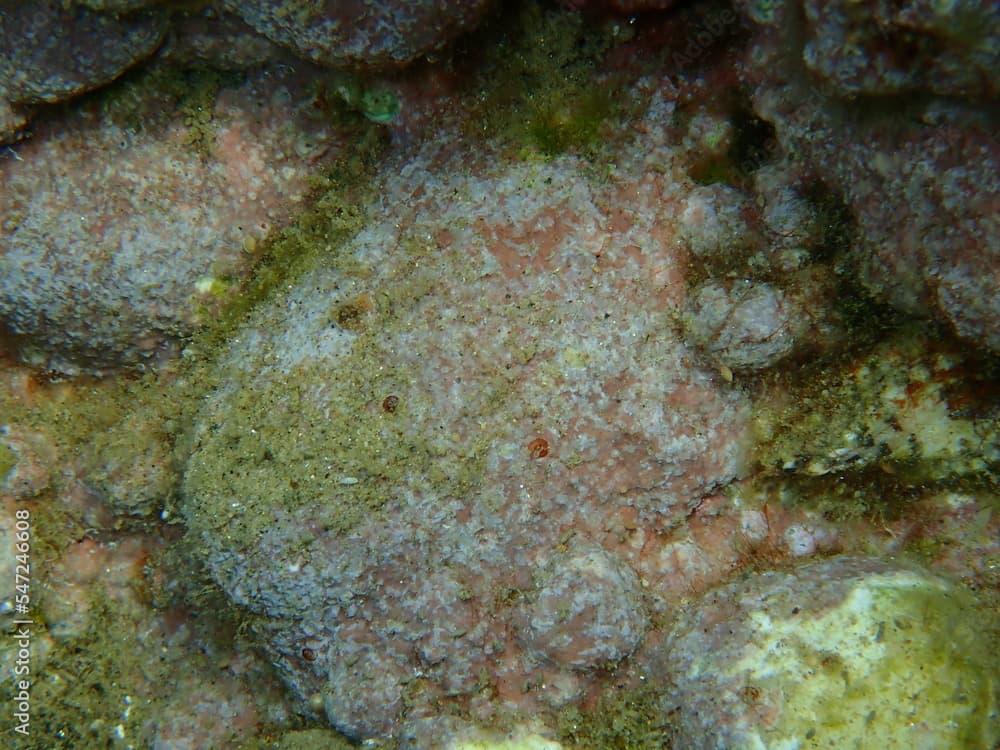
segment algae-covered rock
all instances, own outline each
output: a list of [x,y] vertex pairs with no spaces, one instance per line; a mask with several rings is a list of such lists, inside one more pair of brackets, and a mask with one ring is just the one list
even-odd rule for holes
[[969,750],[991,750],[1000,738],[1000,664],[997,647],[1000,624],[995,616],[977,608],[968,592],[946,580],[916,568],[870,558],[842,557],[811,563],[794,570],[752,575],[709,594],[680,617],[665,645],[662,668],[675,684],[663,706],[674,715],[674,746],[688,750],[759,750],[831,748]]
[[117,516],[148,516],[159,510],[172,496],[179,481],[178,473],[172,460],[169,436],[152,415],[138,411],[129,415],[121,422],[95,437],[88,449],[84,451],[86,468],[87,484],[100,495]]
[[307,180],[339,146],[340,134],[313,109],[301,79],[287,72],[270,71],[236,88],[223,86],[219,77],[153,74],[124,83],[100,102],[38,126],[33,139],[18,147],[17,157],[0,161],[0,297],[0,321],[18,338],[21,359],[62,373],[103,372],[120,367],[156,367],[176,353],[184,341],[232,297],[251,266],[257,241],[294,212],[308,187]]
[[214,388],[193,420],[182,492],[185,518],[211,573],[234,602],[249,611],[269,656],[304,705],[356,740],[407,732],[414,717],[438,711],[443,700],[488,727],[504,726],[494,716],[513,712],[512,722],[583,699],[587,689],[634,653],[647,633],[649,617],[636,568],[640,550],[620,543],[638,523],[679,524],[704,496],[740,472],[746,399],[740,391],[718,389],[711,374],[692,368],[686,347],[672,331],[668,302],[680,285],[660,272],[676,265],[674,244],[654,240],[669,202],[645,189],[624,220],[611,222],[604,212],[619,188],[589,178],[582,160],[566,155],[542,162],[504,163],[453,144],[431,144],[382,177],[369,224],[334,252],[322,248],[299,279],[255,313],[219,358]]
[[935,316],[949,324],[960,337],[979,347],[1000,352],[1000,248],[997,203],[1000,192],[1000,146],[995,119],[1000,21],[997,3],[979,1],[876,3],[740,1],[748,17],[758,25],[741,69],[756,115],[773,125],[776,138],[801,175],[817,178],[842,198],[850,217],[844,228],[858,278],[871,296],[913,316]]
[[911,482],[941,481],[994,474],[1000,467],[1000,430],[996,419],[1000,406],[988,372],[981,370],[967,353],[942,343],[933,343],[922,334],[902,334],[874,348],[869,354],[837,367],[818,367],[791,392],[778,387],[769,399],[761,399],[757,423],[759,444],[758,457],[765,467],[817,476],[879,467]]
[[270,746],[270,750],[347,750],[355,746],[344,738],[331,730],[323,729],[306,729],[286,732],[279,740]]
[[996,96],[1000,87],[998,68],[1000,61],[1000,13],[996,4],[985,0],[910,0],[900,3],[880,1],[862,4],[841,0],[834,1],[807,0],[803,3],[808,35],[802,57],[807,66],[843,95],[898,93],[917,90],[927,90],[946,95]]

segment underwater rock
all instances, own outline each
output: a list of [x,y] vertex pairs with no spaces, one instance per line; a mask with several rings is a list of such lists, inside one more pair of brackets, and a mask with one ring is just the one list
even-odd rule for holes
[[58,461],[58,453],[44,435],[28,431],[13,425],[1,425],[0,430],[0,493],[17,500],[25,500],[40,494],[50,486],[51,478]]
[[910,92],[926,92],[946,96],[996,96],[1000,91],[1000,7],[988,0],[956,0],[942,4],[931,0],[910,0],[900,3],[883,0],[862,4],[844,0],[806,0],[803,4],[806,26],[806,42],[802,56],[806,66],[820,76],[841,96],[900,94]]
[[876,469],[906,478],[912,485],[994,475],[1000,468],[1000,403],[988,372],[981,372],[977,363],[958,347],[949,348],[924,336],[899,334],[855,360],[824,368],[797,394],[778,387],[769,393],[757,415],[758,457],[767,468],[786,473],[801,471],[810,476],[841,475],[846,472]]
[[494,4],[492,0],[473,0],[466,2],[451,0],[420,0],[413,2],[359,2],[355,0],[323,0],[317,3],[303,4],[288,0],[225,0],[224,6],[269,39],[290,48],[303,58],[323,65],[377,67],[399,66],[440,47],[463,32],[471,30]]
[[[935,314],[950,323],[961,338],[1000,352],[1000,246],[1000,145],[989,98],[935,96],[966,89],[965,83],[942,92],[918,76],[921,86],[905,95],[879,90],[880,98],[862,100],[850,98],[835,82],[851,79],[838,62],[828,72],[832,78],[818,80],[807,64],[819,65],[816,50],[840,43],[840,55],[865,69],[885,63],[874,50],[852,45],[823,24],[803,30],[796,3],[742,2],[742,7],[758,29],[747,53],[742,75],[752,88],[755,113],[773,125],[783,148],[800,159],[802,176],[814,176],[843,197],[857,226],[842,226],[840,233],[855,240],[852,251],[861,281],[873,296],[911,315]],[[968,54],[978,54],[974,41],[995,37],[997,12],[994,5],[972,3],[985,22],[966,39]],[[983,95],[995,89],[995,82],[975,87]],[[934,4],[913,4],[930,12]],[[911,64],[909,50],[905,55],[907,70]]]
[[767,267],[785,278],[793,277],[796,270],[817,266],[817,256],[821,256],[825,238],[822,214],[815,201],[808,199],[805,188],[795,179],[796,171],[792,166],[780,164],[768,164],[754,172],[756,202],[768,242],[766,250]]
[[235,15],[220,10],[212,13],[178,14],[171,19],[170,34],[156,55],[156,65],[161,63],[181,68],[207,66],[220,71],[250,71],[258,67],[283,65],[293,69],[301,65],[304,73],[310,66],[284,47],[278,45],[263,36]]
[[556,664],[574,669],[605,668],[615,665],[630,654],[639,644],[649,624],[642,601],[640,583],[636,573],[618,558],[595,546],[590,548],[582,544],[572,553],[556,553],[542,571],[522,610],[520,632],[528,648]]
[[161,510],[165,502],[173,496],[179,483],[179,477],[172,455],[172,447],[162,425],[154,421],[154,417],[137,411],[98,436],[84,454],[82,474],[87,486],[98,494],[115,516],[149,516]]
[[680,617],[662,646],[661,670],[674,684],[662,707],[672,720],[675,747],[691,750],[747,750],[765,747],[900,747],[942,750],[990,750],[1000,738],[1000,668],[996,647],[1000,623],[986,610],[975,607],[967,590],[915,567],[872,558],[835,557],[783,571],[754,574],[707,594]]
[[681,221],[681,236],[688,249],[698,258],[719,263],[731,263],[731,258],[745,255],[751,251],[760,249],[764,243],[759,230],[748,217],[750,197],[733,187],[720,182],[695,187],[685,196]]
[[81,7],[97,11],[120,13],[164,4],[164,0],[71,0],[72,4]]
[[836,272],[822,257],[823,236],[818,208],[788,166],[775,162],[755,171],[752,195],[722,182],[696,186],[686,193],[680,207],[679,236],[690,256],[692,287],[680,317],[688,341],[716,367],[726,371],[756,371],[771,367],[795,352],[806,349],[826,351],[843,338],[842,324],[830,307],[836,296]]
[[674,0],[561,0],[562,4],[571,9],[583,11],[599,11],[625,14],[667,9],[674,4]]
[[808,328],[807,318],[799,308],[779,289],[770,284],[739,281],[729,285],[712,282],[704,284],[693,292],[684,316],[686,334],[693,345],[703,350],[707,356],[719,365],[735,370],[759,370],[773,365],[792,352],[798,339]]
[[[212,574],[235,603],[249,611],[271,659],[302,703],[357,740],[408,732],[409,722],[435,711],[442,700],[489,726],[578,702],[641,643],[648,623],[636,570],[645,554],[638,529],[677,525],[709,494],[741,472],[747,397],[696,366],[671,325],[671,311],[684,294],[672,229],[677,195],[689,187],[660,172],[646,173],[650,153],[667,163],[670,147],[645,141],[620,154],[614,179],[591,179],[585,162],[573,156],[509,163],[478,144],[475,153],[447,134],[383,173],[370,224],[335,253],[326,252],[288,292],[263,307],[237,336],[217,367],[218,381],[185,440],[190,452],[182,490],[184,515]],[[674,560],[649,555],[645,573],[658,578]]]
[[315,750],[319,748],[326,750],[350,750],[356,746],[340,734],[328,729],[303,729],[286,732],[273,743],[273,750]]
[[[28,105],[61,101],[109,83],[134,64],[150,55],[160,45],[167,31],[166,14],[147,13],[125,16],[97,13],[81,8],[72,9],[55,0],[26,3],[15,0],[3,0],[0,4],[0,100],[20,109]],[[0,143],[13,139],[17,122],[5,117],[0,123]]]
[[153,366],[174,354],[181,342],[234,293],[253,260],[256,243],[293,212],[307,189],[307,180],[339,146],[342,138],[313,106],[300,81],[283,72],[268,72],[236,89],[220,87],[218,79],[154,78],[155,90],[141,79],[62,118],[47,122],[30,141],[11,147],[16,153],[0,162],[0,176],[6,189],[0,195],[0,319],[21,340],[20,356],[31,364],[64,373],[99,372],[118,367]]
[[[787,43],[775,51],[788,55],[810,72],[810,86],[820,84],[827,94],[846,99],[866,95],[870,104],[882,104],[877,97],[914,93],[970,99],[995,98],[1000,92],[1000,8],[988,0],[958,0],[946,3],[918,0],[894,3],[883,0],[859,5],[848,0],[738,0],[737,7],[753,22],[776,33]],[[764,45],[769,46],[778,40],[772,37]]]
[[547,736],[552,733],[542,729],[541,733],[528,726],[519,726],[503,732],[482,729],[453,717],[440,716],[412,721],[406,731],[399,739],[398,750],[562,750],[563,745]]

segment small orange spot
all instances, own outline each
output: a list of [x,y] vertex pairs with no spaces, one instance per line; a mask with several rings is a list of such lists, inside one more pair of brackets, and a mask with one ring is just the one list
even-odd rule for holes
[[549,444],[547,440],[541,437],[536,437],[527,445],[530,457],[534,459],[545,458],[549,453]]
[[382,410],[388,413],[394,413],[399,405],[399,397],[393,395],[389,395],[384,398],[382,402]]

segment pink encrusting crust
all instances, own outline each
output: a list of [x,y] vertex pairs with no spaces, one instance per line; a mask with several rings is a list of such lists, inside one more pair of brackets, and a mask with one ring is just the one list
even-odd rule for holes
[[[679,215],[689,182],[670,176],[676,155],[661,119],[671,85],[664,81],[639,137],[605,175],[587,174],[587,163],[573,156],[514,163],[446,139],[433,140],[384,173],[370,224],[339,253],[350,263],[317,268],[285,299],[262,312],[230,355],[233,378],[251,371],[278,429],[307,434],[317,426],[278,384],[292,377],[309,400],[308,413],[351,414],[358,408],[337,367],[364,325],[380,326],[364,339],[376,386],[362,408],[366,420],[382,420],[381,440],[405,440],[417,450],[379,493],[381,508],[343,535],[327,531],[327,507],[280,511],[255,548],[226,549],[211,539],[209,560],[236,601],[258,611],[307,611],[298,625],[266,625],[267,639],[294,691],[351,735],[363,737],[395,731],[442,700],[460,701],[483,720],[500,711],[528,712],[579,700],[600,682],[596,671],[616,665],[639,648],[649,627],[642,575],[666,576],[652,554],[628,542],[639,530],[677,527],[707,496],[743,471],[747,397],[714,372],[703,370],[681,340],[672,314],[685,300],[686,247],[679,239]],[[258,503],[253,484],[226,490],[209,470],[217,444],[205,433],[185,490],[200,508],[228,497],[239,507]],[[338,460],[330,457],[309,476],[330,476],[328,496],[345,503],[380,470],[361,466],[346,480],[337,479]],[[245,434],[227,386],[208,406],[203,420],[222,414],[236,434]],[[345,305],[360,316],[340,331],[328,321]],[[304,527],[315,537],[306,547],[288,543]],[[255,419],[254,432],[268,442],[272,427]],[[390,392],[398,401],[391,413],[379,405]],[[422,676],[418,694],[408,686],[415,672]],[[301,660],[303,647],[315,652],[314,661]],[[238,528],[241,511],[226,512]]]
[[220,89],[214,103],[185,104],[191,111],[173,112],[178,103],[167,94],[127,111],[134,89],[120,91],[125,103],[90,102],[60,120],[39,126],[33,138],[13,147],[15,157],[0,161],[0,319],[15,333],[30,337],[31,347],[22,352],[23,358],[62,372],[97,371],[165,359],[175,352],[176,343],[190,334],[235,291],[252,264],[254,247],[275,225],[286,222],[298,208],[308,188],[308,180],[343,144],[343,137],[315,110],[301,75],[271,72],[234,89]]

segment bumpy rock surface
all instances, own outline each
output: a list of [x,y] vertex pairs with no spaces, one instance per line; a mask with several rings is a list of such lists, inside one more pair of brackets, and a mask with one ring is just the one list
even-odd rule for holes
[[[960,336],[998,352],[1000,348],[1000,142],[989,103],[934,98],[933,94],[975,93],[996,97],[995,62],[976,68],[933,53],[933,45],[944,44],[967,58],[995,55],[998,18],[994,3],[962,3],[963,31],[920,38],[935,40],[931,47],[915,44],[902,19],[919,16],[928,29],[939,23],[955,26],[958,15],[936,16],[933,4],[914,3],[883,29],[876,16],[886,10],[878,3],[872,17],[859,7],[864,34],[850,33],[845,7],[830,4],[824,12],[810,4],[805,11],[796,3],[745,2],[741,4],[749,17],[759,24],[743,74],[754,89],[754,108],[761,117],[772,123],[783,146],[803,159],[808,169],[846,198],[857,226],[855,251],[861,279],[872,293],[912,315],[930,310],[951,324]],[[842,97],[859,91],[880,95],[861,104]],[[905,70],[918,72],[902,81],[896,73],[905,58]],[[903,97],[897,93],[915,88],[927,96]],[[938,65],[947,65],[954,75],[935,70]]]
[[807,28],[807,40],[803,53],[805,64],[844,95],[870,94],[875,95],[922,91],[951,96],[994,96],[1000,92],[1000,7],[986,0],[958,0],[942,3],[925,0],[890,2],[883,0],[861,4],[843,0],[807,0],[803,3]]
[[[410,750],[554,750],[575,748],[724,746],[774,734],[801,748],[850,746],[855,727],[878,730],[877,748],[997,744],[986,676],[994,675],[1000,542],[995,475],[1000,464],[995,385],[958,346],[888,330],[889,342],[811,362],[806,347],[819,332],[828,350],[844,339],[831,305],[848,260],[828,229],[860,204],[830,210],[826,199],[873,189],[830,178],[836,166],[803,167],[803,155],[874,154],[873,170],[886,169],[882,155],[848,142],[844,120],[827,123],[832,143],[818,147],[762,85],[755,100],[796,150],[778,161],[775,146],[744,150],[769,133],[747,119],[730,52],[712,45],[735,31],[731,8],[696,2],[717,24],[657,14],[665,29],[613,49],[618,65],[642,59],[623,122],[595,127],[602,141],[544,138],[582,116],[568,105],[497,147],[481,140],[483,113],[456,127],[455,67],[423,66],[397,81],[404,108],[390,126],[394,159],[378,173],[366,229],[348,242],[333,209],[353,211],[341,191],[323,197],[295,229],[316,242],[221,352],[200,348],[155,384],[117,390],[114,380],[48,383],[12,363],[14,341],[0,339],[0,531],[0,573],[13,582],[16,511],[29,507],[46,539],[33,666],[74,680],[36,682],[37,726],[65,726],[63,744],[81,747],[127,742],[136,747],[342,746],[331,730],[277,734],[306,711],[374,745]],[[156,349],[159,307],[134,309],[152,296],[185,331],[198,321],[179,312],[192,279],[203,315],[245,267],[226,254],[243,243],[214,245],[228,222],[272,220],[279,190],[295,198],[303,169],[341,140],[310,140],[297,88],[275,71],[219,108],[190,91],[179,118],[114,120],[121,142],[73,126],[61,151],[54,130],[41,129],[36,145],[0,155],[17,169],[16,191],[45,206],[54,188],[75,183],[53,163],[117,191],[108,206],[64,193],[49,225],[20,205],[4,217],[4,243],[25,223],[37,237],[53,231],[58,243],[1,275],[29,303],[74,293],[95,339],[72,317],[28,327],[39,359],[73,369],[143,357],[135,332],[153,330]],[[169,60],[242,64],[278,48],[225,16],[198,15],[172,36]],[[148,234],[121,211],[166,224],[179,235],[176,296],[100,273],[119,246],[131,252]],[[995,614],[983,620],[952,583],[891,562],[843,559],[761,575],[755,572],[842,552],[918,557],[967,581]],[[159,555],[178,527],[152,535],[129,533],[126,515],[174,517],[178,465],[188,457],[181,501],[191,531],[165,567]],[[222,599],[205,599],[204,562],[265,646],[260,660],[232,630]],[[749,422],[760,476],[738,483]],[[77,213],[106,218],[61,253]],[[796,363],[744,384],[738,362],[769,368],[782,355]],[[98,296],[125,284],[118,302],[96,304],[80,290],[94,267]],[[577,42],[534,26],[532,44],[577,49]],[[532,108],[510,107],[518,118],[551,102],[542,83],[528,86]],[[271,689],[272,664],[292,689],[297,711]],[[194,277],[188,248],[208,253],[219,264]],[[717,324],[699,340],[683,313]],[[174,266],[173,255],[156,243],[150,266]],[[945,201],[953,208],[975,193],[954,184]],[[0,589],[0,622],[10,624],[13,601]],[[976,326],[984,317],[967,300],[955,302]],[[771,348],[774,332],[789,331],[795,346]],[[11,674],[14,655],[0,649],[0,673]],[[92,6],[132,4],[127,0],[80,0]],[[496,88],[534,80],[523,71]],[[607,83],[588,74],[577,91]],[[917,286],[891,288],[905,300]]]
[[300,56],[314,62],[330,65],[359,65],[367,67],[381,67],[403,64],[444,44],[462,32],[471,29],[493,5],[493,0],[420,0],[416,2],[368,2],[364,0],[323,0],[317,3],[303,3],[290,0],[225,0],[224,6],[273,41],[291,48]]
[[691,750],[746,750],[765,747],[833,748],[837,747],[934,748],[938,750],[989,749],[1000,739],[1000,692],[996,646],[998,623],[973,607],[968,593],[924,571],[868,558],[841,557],[807,564],[791,571],[757,574],[710,593],[681,617],[663,647],[662,671],[674,681],[674,690],[663,706],[675,719],[675,747]]
[[[762,443],[771,447],[760,451],[764,465],[787,472],[801,471],[814,476],[882,468],[907,474],[914,483],[996,474],[1000,467],[1000,403],[990,379],[964,351],[939,344],[936,352],[931,341],[923,336],[909,336],[880,345],[839,372],[831,369],[823,374],[821,385],[804,405],[792,406],[797,397],[773,392],[759,414],[757,424]],[[977,401],[976,410],[960,406]]]
[[569,8],[585,11],[608,11],[618,13],[633,13],[664,9],[673,5],[675,0],[562,0],[563,5]]
[[641,587],[637,574],[621,560],[599,548],[580,544],[574,554],[557,557],[535,580],[535,587],[520,616],[519,630],[527,647],[558,665],[562,664],[574,669],[585,669],[601,663],[615,665],[630,654],[639,644],[648,626],[641,597]]
[[82,7],[98,11],[108,11],[118,13],[164,4],[164,0],[72,0],[72,4]]
[[[111,82],[126,69],[152,53],[162,41],[167,29],[167,17],[156,12],[124,17],[95,13],[83,8],[67,8],[65,4],[54,0],[26,3],[15,0],[3,0],[0,4],[0,97],[8,107],[17,108],[41,102],[60,101]],[[0,118],[0,143],[12,136],[24,120],[10,116]]]
[[773,365],[792,351],[798,338],[809,325],[802,311],[779,290],[770,284],[739,281],[728,286],[713,282],[706,284],[694,291],[685,315],[689,340],[704,350],[715,362],[732,369],[758,370]]
[[334,257],[328,257],[242,332],[220,365],[221,384],[197,419],[184,485],[186,515],[213,572],[235,602],[251,610],[285,679],[307,703],[356,739],[396,733],[446,700],[466,717],[490,723],[504,710],[522,717],[581,700],[603,670],[626,658],[643,641],[648,620],[637,569],[654,580],[674,570],[675,558],[632,540],[639,525],[654,529],[679,523],[716,487],[740,473],[745,396],[695,367],[671,324],[670,309],[684,298],[672,217],[680,184],[646,165],[671,161],[659,98],[644,141],[625,150],[611,179],[587,178],[583,162],[567,155],[548,162],[505,163],[487,152],[470,153],[445,136],[386,173],[372,223]]
[[[256,241],[289,215],[306,190],[306,177],[317,169],[317,160],[338,148],[338,135],[313,107],[300,81],[274,72],[239,88],[218,90],[210,80],[201,100],[187,83],[190,98],[144,89],[143,79],[118,92],[118,100],[97,100],[66,118],[50,123],[0,163],[0,319],[15,333],[27,337],[21,356],[35,364],[68,373],[134,365],[166,357],[232,290],[249,265]],[[170,114],[179,105],[189,111]]]

